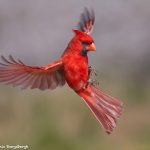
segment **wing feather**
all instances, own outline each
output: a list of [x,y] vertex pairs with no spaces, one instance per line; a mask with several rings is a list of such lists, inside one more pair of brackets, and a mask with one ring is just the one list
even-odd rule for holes
[[0,82],[2,82],[9,85],[17,86],[21,86],[21,88],[25,89],[29,87],[30,88],[32,89],[37,88],[41,90],[50,89],[54,89],[58,86],[61,86],[65,84],[65,80],[63,74],[63,67],[62,60],[57,61],[52,64],[48,65],[44,67],[34,67],[25,65],[21,60],[17,59],[17,60],[15,59],[10,55],[8,59],[7,59],[3,56],[1,56],[2,63],[1,61],[0,66]]

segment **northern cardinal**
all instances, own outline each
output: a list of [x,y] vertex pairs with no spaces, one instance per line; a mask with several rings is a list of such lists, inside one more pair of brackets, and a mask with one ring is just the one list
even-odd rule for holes
[[93,39],[90,34],[92,32],[95,19],[94,10],[88,10],[86,7],[81,16],[80,20],[78,24],[78,29],[73,31],[75,34],[71,41],[69,43],[66,49],[62,55],[60,59],[51,64],[47,65],[43,67],[34,67],[26,65],[20,60],[16,60],[11,56],[7,59],[1,55],[2,62],[3,61],[0,65],[0,81],[6,84],[10,84],[14,86],[21,86],[23,89],[28,88],[33,89],[37,88],[41,90],[45,90],[48,89],[52,90],[59,86],[63,86],[66,81],[70,88],[72,88],[85,102],[91,110],[97,119],[101,124],[104,128],[107,133],[111,133],[116,126],[116,121],[120,116],[122,112],[122,102],[106,94],[100,89],[90,81],[92,70],[88,65],[88,58],[87,53],[90,51],[95,51],[96,47]]

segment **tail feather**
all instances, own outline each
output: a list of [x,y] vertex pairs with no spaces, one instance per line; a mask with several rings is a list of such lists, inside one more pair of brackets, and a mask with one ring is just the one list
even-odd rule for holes
[[122,113],[122,102],[121,102],[115,98],[112,97],[106,94],[99,89],[92,85],[89,85],[87,88],[87,89],[77,92],[83,99],[94,114],[97,119],[101,124],[104,128],[108,134],[110,134],[116,126],[117,120],[120,116]]

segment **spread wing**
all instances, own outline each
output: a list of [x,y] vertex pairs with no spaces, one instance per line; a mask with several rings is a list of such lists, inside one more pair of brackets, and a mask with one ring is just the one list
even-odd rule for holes
[[65,84],[65,80],[63,74],[63,67],[62,60],[57,61],[52,64],[48,65],[44,67],[34,67],[25,65],[22,61],[18,60],[16,60],[11,56],[9,56],[9,59],[7,59],[1,55],[2,63],[0,63],[0,82],[2,82],[9,85],[17,86],[21,86],[21,88],[25,89],[29,87],[30,88],[32,89],[37,88],[41,90],[50,89],[54,89],[58,86],[62,86]]
[[92,10],[88,10],[86,7],[80,17],[80,20],[78,24],[78,28],[79,30],[88,34],[92,34],[90,33],[92,32],[95,20],[95,15],[93,9]]

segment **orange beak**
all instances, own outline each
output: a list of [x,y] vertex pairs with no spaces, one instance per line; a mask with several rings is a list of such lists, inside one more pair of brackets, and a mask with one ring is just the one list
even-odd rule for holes
[[94,43],[91,44],[86,47],[86,50],[92,51],[96,51],[96,47]]

